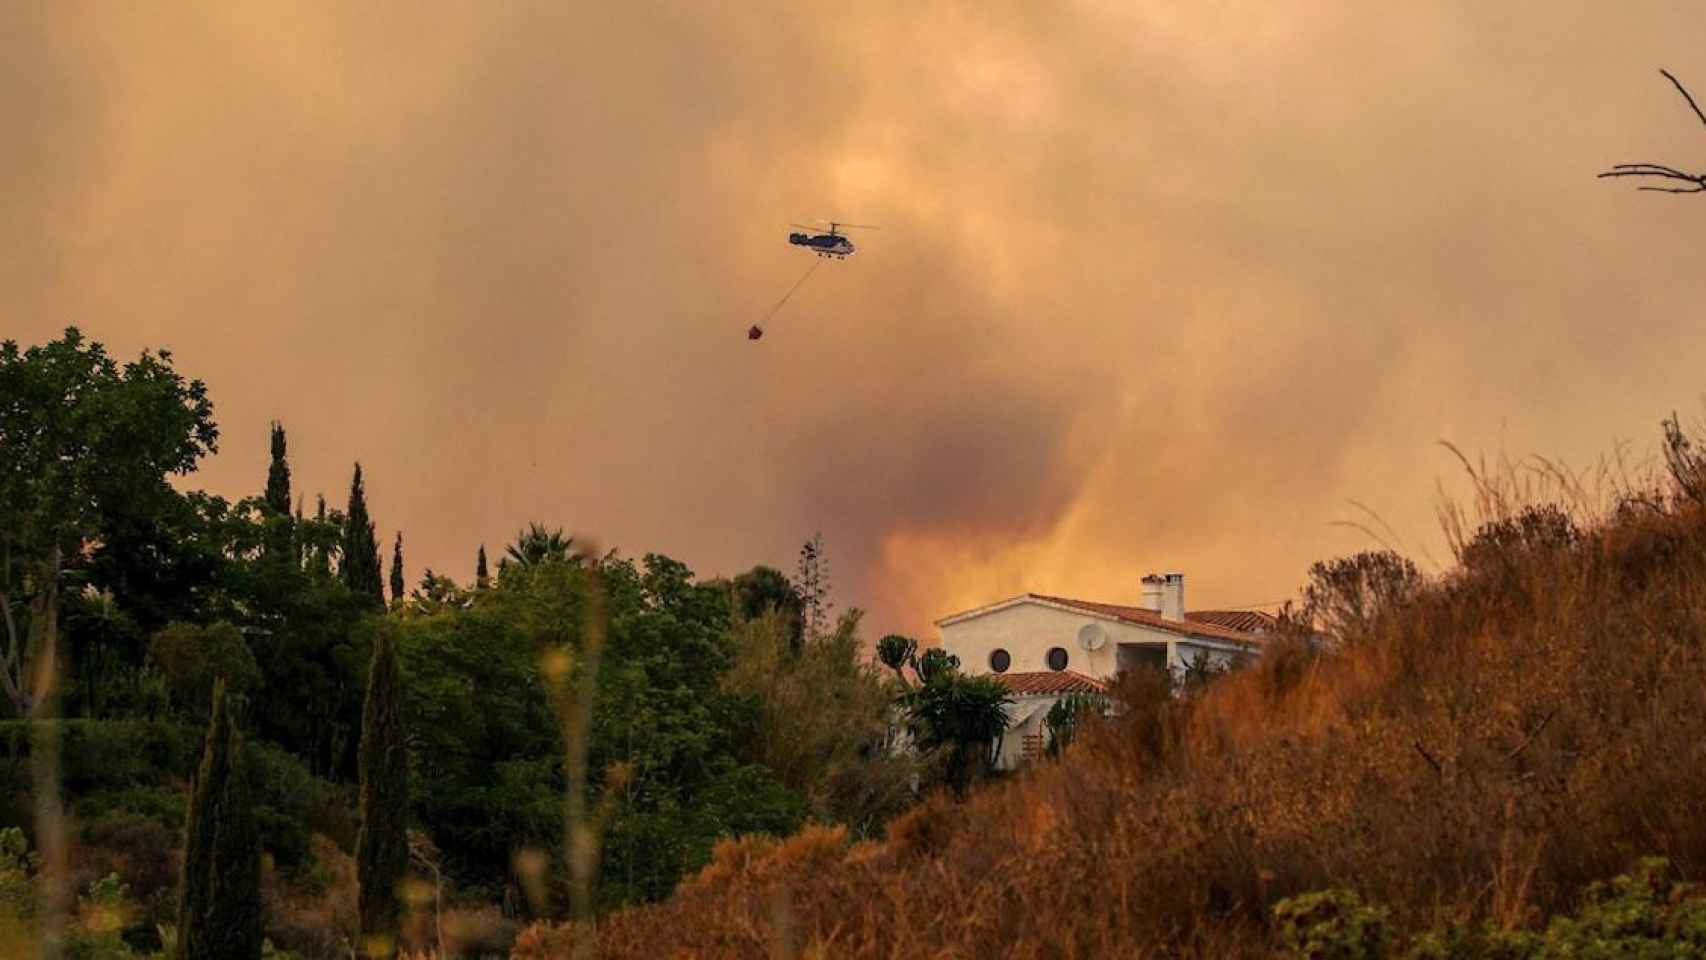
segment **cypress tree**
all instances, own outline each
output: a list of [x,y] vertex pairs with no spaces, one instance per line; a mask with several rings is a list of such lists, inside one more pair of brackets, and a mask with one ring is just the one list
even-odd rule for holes
[[402,539],[400,530],[396,536],[389,580],[393,604],[399,604],[403,601],[406,585],[403,569]]
[[271,426],[271,457],[264,497],[265,501],[278,515],[288,517],[291,511],[290,496],[290,470],[286,457],[286,435],[281,423],[274,421]]
[[408,798],[406,754],[401,719],[401,678],[391,633],[383,627],[379,631],[369,671],[359,752],[361,824],[356,849],[361,939],[369,955],[392,956],[396,951],[401,914],[400,885],[404,882],[408,860],[406,820]]
[[476,587],[483,588],[489,585],[489,578],[486,554],[482,543],[478,549],[476,569]]
[[286,456],[286,434],[281,424],[274,420],[271,426],[271,458],[263,501],[268,509],[264,518],[266,526],[266,554],[269,559],[277,561],[295,557],[294,530],[291,518],[290,487],[290,472]]
[[361,466],[356,463],[343,530],[340,575],[351,591],[359,597],[370,598],[382,609],[385,603],[380,561],[374,525],[369,516],[366,503]]
[[[304,498],[298,494],[294,515],[293,530],[300,534],[304,529],[305,518],[303,511]],[[299,535],[294,546],[293,556],[296,563],[300,568],[308,558],[305,552],[306,547]]]
[[317,507],[315,544],[311,561],[313,571],[323,575],[330,575],[330,558],[329,549],[324,540],[319,539],[323,534],[326,521],[326,508],[324,494],[317,495]]
[[177,960],[254,960],[263,954],[263,912],[260,891],[260,838],[253,807],[250,765],[245,760],[222,680],[215,683],[210,721],[202,760],[195,777],[187,817],[178,920]]

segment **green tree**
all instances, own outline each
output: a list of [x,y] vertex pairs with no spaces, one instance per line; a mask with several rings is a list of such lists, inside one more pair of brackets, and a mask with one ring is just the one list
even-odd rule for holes
[[1048,753],[1053,756],[1059,756],[1070,744],[1081,721],[1087,717],[1106,713],[1109,708],[1108,698],[1098,695],[1072,694],[1055,701],[1043,720],[1049,735]]
[[833,607],[828,562],[821,533],[816,533],[801,547],[798,565],[798,575],[795,587],[801,602],[804,634],[814,636],[825,631],[830,626]]
[[527,529],[518,533],[516,542],[506,549],[506,558],[500,561],[500,569],[512,562],[523,567],[531,566],[550,561],[573,561],[574,538],[564,536],[562,529],[550,529],[539,523],[530,523]]
[[275,420],[271,425],[269,469],[263,499],[265,508],[263,514],[267,532],[266,543],[269,558],[280,561],[288,559],[294,562],[296,555],[294,547],[294,524],[291,517],[290,472],[286,455],[286,435],[282,425]]
[[[0,343],[0,511],[0,687],[15,713],[42,722],[58,714],[60,585],[66,557],[82,557],[104,514],[120,506],[143,514],[147,503],[171,497],[167,475],[191,473],[202,456],[215,451],[218,434],[203,382],[187,381],[174,370],[169,352],[149,353],[121,366],[97,343],[86,342],[77,328],[68,328],[59,340],[22,350],[11,339]],[[45,722],[34,726],[31,762],[37,841],[43,856],[43,920],[53,943],[68,911],[67,869],[58,778],[58,726]]]
[[276,421],[271,424],[270,451],[271,456],[264,496],[266,504],[279,516],[288,516],[291,511],[291,475],[286,453],[287,449],[286,435],[282,424]]
[[921,684],[926,684],[939,675],[960,670],[960,662],[959,658],[940,647],[931,647],[915,657],[912,661],[916,677]]
[[173,699],[180,706],[191,709],[208,701],[217,682],[230,695],[244,695],[260,686],[262,677],[255,659],[238,629],[228,623],[221,622],[205,627],[175,622],[157,633],[150,644],[149,660],[161,671]]
[[[421,603],[397,625],[414,759],[410,787],[422,822],[469,885],[505,883],[516,850],[562,850],[566,806],[574,805],[578,849],[587,852],[574,877],[562,855],[553,856],[544,910],[582,901],[564,894],[590,879],[597,909],[667,896],[681,876],[705,864],[717,839],[736,833],[790,833],[810,811],[799,795],[782,783],[750,750],[763,722],[753,698],[719,684],[735,660],[728,587],[696,581],[687,567],[667,557],[649,554],[639,564],[612,554],[509,563],[488,590],[436,608]],[[586,751],[584,761],[566,752],[569,729]],[[605,616],[588,613],[597,600]]]
[[452,579],[435,573],[430,567],[424,571],[420,584],[412,593],[415,608],[410,612],[430,615],[439,613],[450,608],[467,606],[472,596]]
[[344,521],[340,566],[340,575],[350,592],[359,597],[370,598],[375,606],[383,608],[385,602],[380,560],[374,525],[368,514],[361,464],[356,463]]
[[957,657],[933,647],[912,661],[918,684],[901,694],[898,703],[907,716],[907,727],[919,749],[928,752],[940,751],[947,756],[946,781],[957,797],[963,798],[972,781],[988,771],[997,743],[1008,727],[1008,708],[1014,700],[1007,687],[994,678],[968,676],[960,672]]
[[0,684],[18,714],[29,714],[51,697],[57,677],[57,623],[60,577],[66,556],[77,556],[98,529],[104,508],[139,505],[171,497],[167,475],[191,473],[202,456],[216,451],[217,431],[203,382],[187,381],[173,369],[170,352],[146,353],[121,367],[100,344],[87,342],[74,327],[59,340],[21,352],[14,340],[0,343],[0,497],[0,607],[5,623],[5,648],[0,653]]
[[369,670],[359,755],[361,824],[356,850],[361,938],[367,955],[391,957],[397,952],[401,913],[400,889],[408,865],[407,820],[408,810],[407,755],[402,719],[403,689],[392,631],[388,627],[379,632]]
[[329,536],[317,537],[313,543],[304,545],[308,551],[308,563],[312,571],[323,576],[329,575],[331,570],[331,558],[338,548],[338,543],[341,539],[342,523],[328,518],[324,495],[317,495],[317,509],[314,530],[329,533],[328,524],[336,528],[338,535],[336,539]]
[[477,551],[476,574],[476,588],[483,589],[489,586],[489,574],[486,553],[482,543]]
[[720,683],[723,690],[745,698],[758,715],[757,729],[740,740],[741,757],[769,769],[783,785],[803,797],[814,820],[845,823],[855,837],[871,836],[911,799],[911,782],[921,763],[910,753],[890,750],[893,683],[866,660],[858,630],[862,614],[856,609],[844,613],[833,631],[796,647],[791,624],[773,609],[758,619],[740,621],[732,629],[736,658]]
[[900,634],[888,634],[879,640],[876,649],[878,661],[891,669],[904,684],[905,677],[902,671],[904,667],[913,661],[917,650],[917,643],[915,639]]
[[108,678],[127,672],[140,644],[141,636],[134,619],[121,606],[111,590],[85,585],[84,589],[66,596],[62,612],[71,664],[77,675],[75,683],[67,685],[66,715],[98,716],[111,700]]
[[782,619],[795,649],[801,647],[804,631],[804,603],[796,587],[780,571],[761,565],[735,577],[732,583],[737,616],[745,620],[755,620],[773,612]]
[[[404,721],[413,749],[410,795],[422,823],[469,885],[493,885],[505,882],[515,850],[553,846],[562,829],[561,744],[541,675],[539,650],[519,628],[511,597],[491,597],[496,602],[469,607],[437,606],[421,601],[419,592],[410,616],[397,625],[397,649],[406,693]],[[494,593],[509,589],[501,583]]]
[[403,570],[402,538],[400,530],[396,535],[390,573],[390,583],[391,595],[393,604],[401,604],[405,598],[406,583]]
[[245,960],[262,955],[263,912],[260,887],[260,837],[254,814],[251,771],[227,701],[223,683],[215,683],[212,695],[212,712],[200,767],[195,776],[186,821],[186,836],[180,888],[177,957],[181,960]]
[[93,588],[112,593],[121,611],[136,622],[135,647],[126,651],[127,666],[140,666],[148,636],[173,621],[201,622],[219,614],[212,612],[224,605],[231,578],[232,558],[226,554],[219,522],[213,518],[216,499],[203,494],[169,491],[144,503],[107,505],[91,543],[74,562],[77,575]]

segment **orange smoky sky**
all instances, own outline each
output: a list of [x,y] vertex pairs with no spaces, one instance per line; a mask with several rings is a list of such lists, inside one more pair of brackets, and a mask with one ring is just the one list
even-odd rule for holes
[[[194,482],[233,498],[262,489],[269,420],[288,426],[296,492],[341,505],[359,458],[384,546],[402,529],[411,582],[424,567],[468,579],[478,544],[495,553],[532,519],[592,534],[627,553],[665,552],[712,576],[766,562],[791,572],[799,543],[822,530],[839,602],[871,610],[870,628],[933,635],[935,616],[1028,589],[1132,600],[1144,571],[1185,570],[1193,606],[1253,604],[1292,595],[1311,561],[1372,545],[1367,535],[1332,524],[1367,503],[1416,551],[1434,544],[1435,484],[1459,473],[1435,441],[1585,462],[1623,440],[1648,453],[1669,410],[1696,411],[1706,382],[1705,199],[1641,193],[1593,175],[1616,161],[1706,165],[1706,132],[1657,71],[1665,66],[1706,94],[1706,21],[1692,5],[1664,2],[1028,2],[683,3],[12,3],[0,7],[0,257],[4,336],[39,343],[73,323],[121,354],[163,345],[212,389],[225,438]],[[743,333],[813,262],[784,238],[806,216],[878,224],[847,262],[825,262],[753,344]]]

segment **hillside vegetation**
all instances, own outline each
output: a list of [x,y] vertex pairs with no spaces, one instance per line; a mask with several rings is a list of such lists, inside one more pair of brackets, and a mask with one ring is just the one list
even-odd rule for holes
[[1666,424],[1667,475],[1643,483],[1606,469],[1589,484],[1545,462],[1491,470],[1465,463],[1476,490],[1470,505],[1443,511],[1456,561],[1430,578],[1382,553],[1315,567],[1307,612],[1331,635],[1322,649],[1295,635],[1273,641],[1257,665],[1175,698],[1160,676],[1124,678],[1121,715],[1083,730],[1061,761],[976,791],[962,804],[940,795],[890,823],[885,839],[850,843],[842,827],[809,827],[789,839],[754,838],[721,842],[711,863],[664,902],[609,915],[592,926],[536,926],[521,934],[516,957],[943,957],[1620,956],[1669,937],[1665,957],[1706,952],[1706,912],[1691,889],[1670,883],[1706,874],[1706,469],[1675,422]]
[[801,547],[798,581],[766,565],[709,578],[656,551],[630,557],[533,521],[488,560],[485,543],[467,543],[472,581],[406,567],[403,531],[379,528],[363,465],[354,462],[342,507],[304,497],[283,423],[270,424],[267,461],[254,464],[253,495],[233,500],[188,487],[220,435],[207,385],[180,372],[167,350],[122,361],[72,327],[55,341],[0,347],[0,598],[0,956],[89,957],[340,960],[356,953],[502,957],[524,924],[589,916],[666,897],[729,836],[792,833],[808,822],[834,822],[869,837],[941,775],[931,759],[885,752],[897,681],[864,660],[858,608],[838,612],[820,536]]

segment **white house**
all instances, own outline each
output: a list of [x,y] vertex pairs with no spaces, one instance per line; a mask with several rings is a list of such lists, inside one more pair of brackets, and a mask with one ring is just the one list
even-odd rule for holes
[[1229,610],[1186,611],[1184,600],[1184,577],[1179,572],[1144,576],[1141,605],[1120,605],[1028,593],[936,620],[944,650],[958,657],[963,672],[991,676],[1007,685],[1016,699],[996,762],[999,769],[1015,768],[1046,746],[1045,716],[1055,703],[1071,693],[1104,694],[1107,682],[1119,672],[1145,666],[1182,671],[1199,657],[1223,661],[1241,653],[1258,653],[1274,618],[1258,612]]

